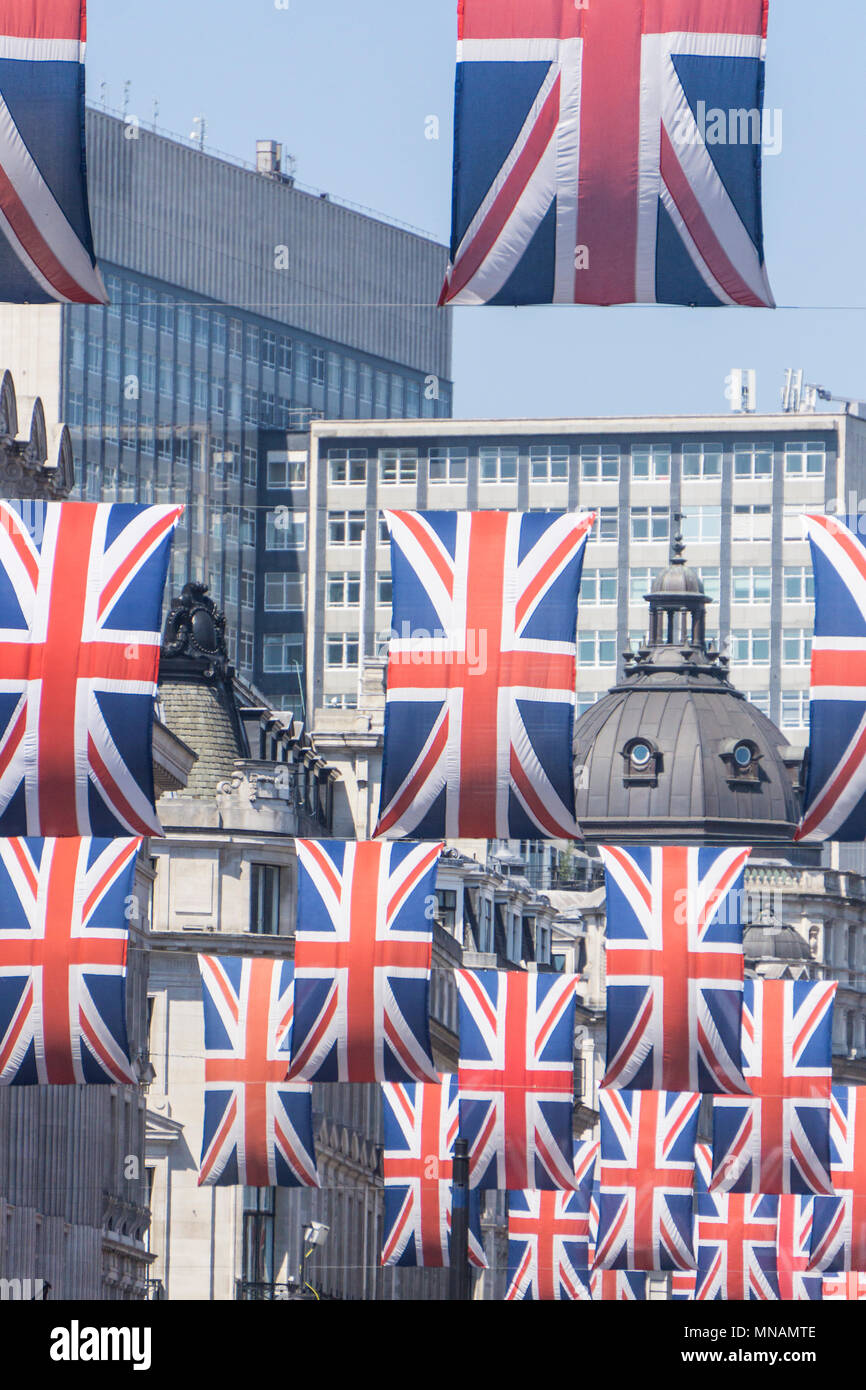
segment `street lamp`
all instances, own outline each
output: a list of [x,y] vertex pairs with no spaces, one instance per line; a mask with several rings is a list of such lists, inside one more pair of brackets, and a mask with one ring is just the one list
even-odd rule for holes
[[305,1278],[306,1262],[315,1249],[324,1245],[328,1238],[330,1229],[328,1225],[312,1220],[303,1227],[303,1253],[299,1273],[301,1286],[310,1289],[318,1301],[320,1297],[316,1290]]

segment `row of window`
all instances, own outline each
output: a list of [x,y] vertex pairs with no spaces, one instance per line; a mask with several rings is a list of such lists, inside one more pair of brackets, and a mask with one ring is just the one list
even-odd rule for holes
[[[770,603],[772,595],[772,572],[769,566],[734,567],[731,573],[731,598],[734,603]],[[581,584],[581,603],[586,606],[616,606],[618,599],[618,572],[614,569],[585,569]],[[783,570],[782,589],[784,602],[790,604],[806,604],[814,601],[814,575],[810,566],[786,566]],[[629,570],[629,599],[631,604],[641,604],[662,571],[660,567]],[[718,602],[720,597],[720,571],[718,567],[697,567],[706,592],[713,602]]]
[[[771,645],[770,630],[765,628],[731,630],[727,653],[734,664],[761,666],[770,665]],[[578,662],[580,667],[615,666],[618,653],[618,633],[614,630],[578,631]],[[812,631],[805,629],[784,629],[782,633],[782,664],[788,666],[808,666],[811,660],[812,646]],[[642,630],[629,633],[629,640],[633,650],[644,643],[645,634]],[[716,634],[708,634],[708,638],[717,639]]]
[[[780,727],[786,730],[801,730],[809,727],[810,694],[809,689],[781,691],[781,712]],[[770,692],[766,689],[756,691],[744,691],[746,699],[769,718],[771,714]],[[577,696],[577,712],[578,716],[587,712],[608,691],[580,691]]]

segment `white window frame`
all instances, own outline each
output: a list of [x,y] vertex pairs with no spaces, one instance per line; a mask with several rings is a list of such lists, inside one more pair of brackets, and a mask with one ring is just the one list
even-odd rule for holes
[[717,544],[721,538],[721,530],[722,510],[720,504],[699,504],[681,506],[683,519],[682,532],[684,540],[689,544]]
[[[548,444],[546,445],[531,445],[529,451],[529,477],[530,483],[558,485],[569,483],[570,451],[568,444]],[[554,466],[559,470],[554,474]]]
[[[805,628],[783,628],[782,633],[781,660],[783,666],[794,667],[807,667],[811,664],[812,646],[812,630]],[[798,650],[794,657],[789,656],[789,651],[794,645]]]
[[[772,570],[770,566],[732,566],[731,573],[731,603],[737,605],[770,604],[772,597]],[[743,597],[737,597],[735,582],[737,578],[747,581],[748,593]],[[766,583],[767,593],[763,595],[756,593],[756,584],[762,581]]]
[[[418,451],[414,448],[380,448],[378,462],[379,486],[410,486],[417,484],[418,472]],[[387,476],[393,470],[393,476]]]
[[329,486],[350,487],[367,486],[368,451],[364,449],[330,449],[328,453],[328,476]]
[[[348,511],[329,511],[327,519],[328,531],[328,547],[333,549],[350,548],[358,548],[363,544],[365,525],[365,514],[362,510],[354,510]],[[342,540],[333,539],[332,527],[342,523],[346,537]],[[353,524],[357,526],[360,518],[360,530],[357,539],[350,539],[350,529]]]
[[[770,648],[771,640],[770,628],[755,629],[751,628],[745,629],[738,628],[731,631],[731,661],[738,666],[747,666],[754,667],[769,666],[771,654]],[[736,654],[735,647],[736,642],[744,642],[748,650],[748,656],[744,657]],[[756,657],[755,652],[757,645],[766,643],[767,653],[766,657]]]
[[618,445],[600,445],[581,445],[579,453],[580,478],[582,482],[610,483],[620,483],[622,452]]
[[[481,486],[507,485],[512,486],[517,485],[519,466],[519,449],[515,446],[495,445],[493,446],[480,446],[479,451],[479,482]],[[495,476],[484,477],[485,466],[494,470]],[[509,473],[513,465],[513,476],[503,476],[503,468]]]
[[[774,470],[774,449],[772,443],[740,442],[733,445],[733,479],[735,484],[740,481],[772,482]],[[763,460],[759,470],[758,460]],[[768,466],[763,465],[768,461]]]
[[[272,633],[263,635],[262,652],[262,666],[264,671],[270,674],[294,673],[300,669],[303,663],[304,639],[301,634]],[[272,651],[279,644],[283,650],[279,665],[268,659],[269,647]],[[299,653],[297,658],[287,656],[290,651]]]
[[[326,575],[325,594],[325,608],[343,610],[360,608],[360,602],[362,583],[362,575],[360,571],[328,571]],[[353,602],[348,596],[350,585],[357,583],[357,599]],[[339,588],[340,592],[339,601],[332,600],[332,592]]]
[[[428,483],[432,487],[453,485],[458,486],[465,485],[468,480],[468,451],[464,448],[454,448],[449,446],[440,448],[430,448],[428,455]],[[433,477],[433,463],[444,465],[445,476],[440,478]]]
[[[293,512],[287,508],[282,511],[268,510],[266,514],[266,526],[265,549],[269,551],[279,551],[302,550],[306,548],[306,514]],[[284,524],[287,517],[288,523]]]
[[[640,506],[631,508],[629,520],[630,534],[630,540],[635,544],[643,545],[668,543],[670,539],[670,512],[668,507],[662,507]],[[635,524],[638,517],[646,514],[649,534],[645,538],[635,535]],[[653,534],[655,522],[664,520],[666,530],[663,535],[656,536]]]
[[[690,443],[682,445],[682,481],[686,483],[697,480],[714,479],[721,480],[724,460],[724,452],[722,446],[708,443],[694,444]],[[686,472],[686,459],[698,458],[698,472]],[[710,460],[718,464],[717,468],[708,468],[707,465]]]
[[[807,480],[813,479],[817,480],[825,478],[827,462],[827,446],[824,440],[800,440],[796,441],[786,441],[784,459],[784,477]],[[809,468],[810,460],[820,457],[820,467]],[[800,459],[801,466],[795,469],[792,465],[795,459]]]
[[[666,444],[641,444],[631,446],[630,460],[632,481],[639,483],[670,482],[671,477],[672,459],[671,447]],[[646,456],[647,471],[645,476],[637,471],[638,460],[644,461],[642,456]]]
[[[732,511],[732,542],[764,543],[772,540],[772,512],[769,504],[734,504]],[[738,517],[744,521],[748,519],[747,533],[737,533]],[[766,534],[756,534],[757,529],[756,522],[766,523]]]
[[[303,612],[305,604],[305,575],[289,571],[266,571],[264,577],[264,611],[269,612]],[[297,589],[294,601],[288,597],[293,584]],[[281,596],[274,599],[274,590],[281,590]]]
[[[579,629],[577,635],[578,647],[578,669],[603,668],[610,668],[616,666],[617,656],[617,633],[616,629],[584,630]],[[591,643],[593,650],[592,658],[588,660],[585,654],[585,648]],[[602,650],[606,646],[611,650],[608,657],[602,660]]]
[[[616,607],[618,599],[618,571],[613,568],[600,569],[595,567],[583,571],[581,586],[580,600],[583,605],[598,607]],[[613,586],[612,597],[601,598],[602,586],[612,582]],[[590,596],[593,585],[595,589],[595,597]]]
[[[783,603],[792,606],[814,606],[814,574],[811,565],[802,566],[783,566]],[[794,576],[797,581],[800,592],[800,596],[796,598],[788,598],[787,584]],[[811,595],[809,591],[810,585],[812,590]]]
[[[325,669],[332,672],[339,670],[357,670],[360,662],[360,645],[361,641],[359,631],[352,632],[326,632],[324,638]],[[331,658],[334,647],[339,642],[341,647],[341,659],[334,662]],[[353,648],[355,653],[354,661],[349,660]]]

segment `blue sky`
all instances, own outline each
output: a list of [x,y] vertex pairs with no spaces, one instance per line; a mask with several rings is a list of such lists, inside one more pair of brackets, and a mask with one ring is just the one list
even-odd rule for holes
[[[457,309],[454,313],[455,415],[496,417],[725,412],[724,379],[733,365],[758,369],[758,409],[776,410],[786,365],[806,368],[807,380],[827,385],[837,395],[866,398],[866,258],[863,253],[866,195],[861,139],[866,119],[862,58],[866,43],[866,7],[861,0],[825,0],[817,14],[814,0],[771,0],[766,105],[782,111],[783,152],[765,161],[765,237],[770,278],[778,304],[805,307],[770,311],[633,308]],[[88,97],[118,110],[129,82],[128,110],[149,123],[157,99],[160,127],[188,136],[196,115],[205,114],[209,147],[252,160],[257,138],[277,138],[296,159],[298,180],[406,221],[447,242],[450,220],[451,151],[456,0],[147,0],[88,0]],[[440,139],[425,139],[425,121],[432,114],[440,119]]]

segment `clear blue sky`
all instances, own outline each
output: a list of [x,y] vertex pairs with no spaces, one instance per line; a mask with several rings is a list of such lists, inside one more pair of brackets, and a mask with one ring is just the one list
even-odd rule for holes
[[[769,311],[626,308],[456,309],[455,314],[455,414],[462,416],[661,414],[725,412],[724,378],[733,365],[758,369],[758,409],[776,410],[785,366],[798,366],[837,394],[866,398],[866,297],[864,128],[866,124],[866,3],[851,0],[771,0],[766,104],[783,113],[783,153],[765,161],[766,258],[777,302],[806,309]],[[188,136],[199,113],[207,117],[207,144],[232,155],[253,159],[256,138],[277,138],[297,159],[299,180],[408,222],[448,241],[456,0],[287,0],[224,0],[89,0],[88,98],[97,103],[105,81],[109,107],[122,107],[124,81],[130,81],[129,110],[148,123],[158,98],[160,126]],[[439,116],[440,140],[425,139],[425,118]]]

